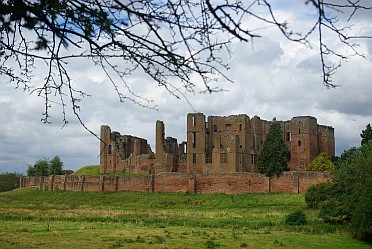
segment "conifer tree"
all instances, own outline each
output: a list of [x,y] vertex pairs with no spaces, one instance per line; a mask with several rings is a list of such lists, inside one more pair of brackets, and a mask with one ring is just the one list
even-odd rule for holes
[[290,152],[288,146],[284,143],[282,135],[282,130],[279,122],[274,118],[272,123],[270,127],[261,152],[258,158],[258,168],[260,173],[264,174],[269,177],[274,175],[279,176],[284,171],[289,170],[288,165]]
[[372,140],[372,129],[370,123],[366,126],[366,129],[361,131],[363,132],[359,135],[362,137],[361,145],[365,144],[370,140]]

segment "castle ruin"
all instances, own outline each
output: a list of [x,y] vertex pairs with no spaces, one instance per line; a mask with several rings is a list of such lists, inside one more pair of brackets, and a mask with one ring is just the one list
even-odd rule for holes
[[[176,138],[165,136],[165,124],[161,121],[156,121],[156,133],[155,154],[152,150],[146,139],[136,137],[129,135],[122,135],[117,132],[112,132],[109,126],[101,125],[100,164],[100,173],[112,173],[118,171],[125,171],[126,173],[141,174],[171,172],[190,173],[188,174],[211,173],[257,172],[257,160],[264,143],[271,121],[262,120],[257,116],[250,118],[245,114],[225,116],[206,116],[201,113],[188,113],[187,118],[187,140],[179,144]],[[334,128],[330,126],[319,125],[316,118],[309,116],[299,116],[287,121],[279,121],[283,132],[282,136],[291,153],[291,159],[289,165],[291,171],[305,171],[311,162],[319,153],[324,152],[330,156],[335,156]]]

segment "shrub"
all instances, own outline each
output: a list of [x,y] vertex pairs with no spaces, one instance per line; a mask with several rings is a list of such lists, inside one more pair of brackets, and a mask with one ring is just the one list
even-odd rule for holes
[[344,203],[336,198],[329,198],[320,204],[320,211],[319,215],[323,220],[325,223],[334,224],[342,224],[350,221],[350,215]]
[[298,211],[293,212],[286,216],[285,223],[289,225],[306,225],[307,223],[307,218],[305,213],[301,210],[296,210]]
[[310,171],[333,171],[333,170],[335,166],[331,159],[326,153],[322,152],[311,162],[307,170]]
[[322,183],[320,184],[312,185],[307,191],[305,195],[305,202],[307,203],[307,207],[312,209],[316,209],[318,208],[320,203],[332,197],[333,188],[333,184],[331,183]]
[[206,243],[206,248],[215,248],[220,246],[220,244],[216,242],[215,242],[212,240],[208,240]]

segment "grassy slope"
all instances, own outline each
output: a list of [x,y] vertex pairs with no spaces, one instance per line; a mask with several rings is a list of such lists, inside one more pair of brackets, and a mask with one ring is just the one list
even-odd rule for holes
[[228,195],[197,195],[155,193],[151,194],[138,193],[82,192],[59,191],[55,192],[39,192],[35,190],[18,190],[0,194],[0,248],[165,248],[211,248],[215,247],[230,248],[275,248],[279,247],[292,248],[368,248],[367,244],[351,239],[349,235],[339,231],[339,228],[324,224],[318,219],[315,211],[305,210],[310,221],[309,225],[298,227],[289,227],[283,223],[284,217],[293,210],[306,208],[302,195],[282,194],[248,194],[232,196]]
[[73,175],[84,175],[99,176],[100,174],[100,166],[98,165],[88,165],[90,166],[85,166],[74,172]]

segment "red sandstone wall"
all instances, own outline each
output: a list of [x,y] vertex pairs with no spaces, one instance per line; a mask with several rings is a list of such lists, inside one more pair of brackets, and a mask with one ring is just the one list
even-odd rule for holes
[[279,178],[275,176],[271,177],[270,180],[270,192],[274,192],[291,193],[298,193],[298,177],[293,175],[293,174],[285,172]]
[[118,178],[118,191],[125,191],[144,192],[152,192],[153,188],[151,183],[151,177],[149,176],[122,176]]
[[101,178],[103,182],[103,191],[111,191],[113,192],[118,190],[117,185],[118,177],[116,176],[102,176]]
[[53,180],[53,190],[65,190],[64,184],[65,180],[65,176],[63,175],[55,175]]
[[66,190],[80,191],[84,190],[82,189],[81,178],[83,177],[76,175],[71,175],[67,177],[66,178]]
[[41,177],[22,177],[20,181],[20,188],[39,188],[40,184]]
[[193,190],[189,189],[189,185],[190,181],[194,181],[194,179],[192,176],[191,179],[189,174],[176,173],[161,173],[163,174],[159,174],[155,175],[154,180],[154,191],[157,192],[167,192],[186,193],[193,192]]
[[280,177],[265,177],[264,175],[253,173],[217,173],[201,174],[197,175],[181,173],[165,173],[147,176],[78,176],[74,175],[64,176],[38,177],[25,177],[21,179],[21,187],[36,187],[42,190],[62,190],[85,191],[123,191],[146,192],[166,192],[189,193],[223,193],[230,194],[253,193],[281,192],[288,193],[297,193],[306,192],[311,185],[331,181],[328,173],[318,172],[286,172]]
[[102,177],[90,176],[82,176],[81,179],[82,182],[83,180],[83,191],[94,192],[102,191],[102,185],[101,181]]
[[53,190],[52,187],[52,181],[53,179],[49,176],[43,176],[45,177],[41,177],[41,190]]
[[327,172],[305,172],[307,173],[303,173],[299,179],[299,193],[306,192],[308,188],[314,184],[317,184],[327,182],[331,182],[330,174]]
[[260,193],[269,192],[268,185],[268,178],[262,175],[253,173],[221,173],[219,174],[206,174],[197,176],[197,184],[196,188],[198,193],[224,193],[228,194],[249,193]]

